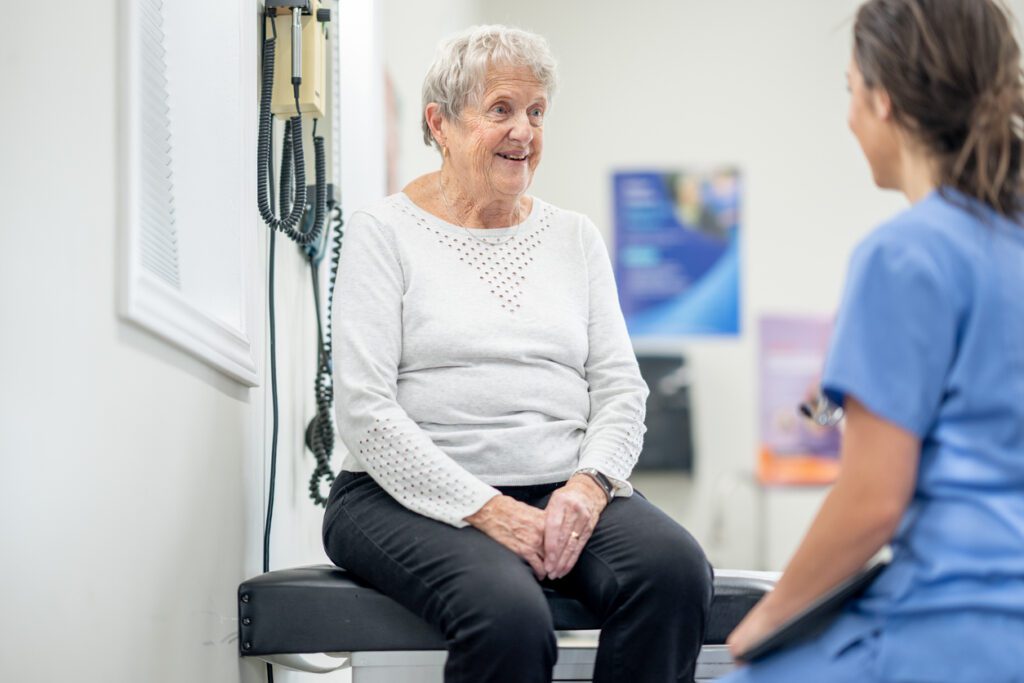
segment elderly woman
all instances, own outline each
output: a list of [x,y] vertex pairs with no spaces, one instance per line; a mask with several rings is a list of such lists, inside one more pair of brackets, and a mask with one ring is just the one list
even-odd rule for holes
[[603,622],[594,681],[692,681],[711,597],[711,570],[699,546],[684,529],[635,493],[627,480],[641,449],[646,392],[617,302],[612,272],[602,238],[589,219],[526,194],[542,156],[544,123],[555,83],[555,65],[544,39],[519,30],[490,25],[471,29],[443,44],[423,84],[423,137],[441,152],[441,169],[414,180],[403,191],[351,216],[342,257],[336,315],[337,424],[350,453],[330,495],[322,531],[329,557],[436,626],[448,640],[447,683],[550,682],[557,652],[552,620],[541,586],[549,586],[586,604]]

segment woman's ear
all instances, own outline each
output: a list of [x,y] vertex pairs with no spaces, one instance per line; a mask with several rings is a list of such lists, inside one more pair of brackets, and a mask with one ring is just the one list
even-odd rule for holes
[[872,109],[879,120],[887,122],[892,120],[893,115],[891,98],[886,90],[880,87],[877,87],[870,90],[871,103]]
[[439,103],[431,102],[425,107],[425,119],[436,143],[443,149],[446,145],[446,135],[444,129],[446,122],[441,112],[441,107]]

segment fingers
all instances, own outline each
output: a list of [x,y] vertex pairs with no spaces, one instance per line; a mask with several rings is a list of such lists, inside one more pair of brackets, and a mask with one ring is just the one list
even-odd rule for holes
[[545,533],[546,517],[543,511],[521,503],[517,510],[517,527],[515,535],[519,542],[519,549],[516,553],[527,562],[538,580],[542,580],[546,576],[545,557]]
[[528,564],[538,580],[562,578],[573,568],[592,532],[597,520],[597,514],[592,514],[586,498],[578,492],[561,489],[555,493],[544,511],[516,501],[506,506],[499,517],[487,520],[479,525],[484,532],[514,552]]
[[567,542],[561,552],[553,562],[551,562],[552,568],[549,572],[550,579],[558,579],[565,575],[571,567],[570,561],[578,548],[582,548],[581,535],[579,531],[573,530]]
[[544,562],[540,555],[534,552],[535,553],[526,553],[522,556],[530,566],[535,576],[539,580],[544,580],[546,573]]
[[544,541],[545,571],[548,578],[555,579],[563,577],[573,568],[592,532],[597,520],[585,496],[579,492],[566,487],[558,490],[552,496],[546,510],[545,536]]
[[756,642],[767,633],[766,629],[760,627],[759,620],[760,613],[756,608],[751,611],[729,635],[726,640],[727,647],[737,666],[742,666],[745,662],[739,656],[746,652],[752,644]]
[[543,550],[543,532],[542,527],[532,534],[525,531],[510,538],[511,544],[507,544],[512,550],[530,566],[536,578],[541,581],[547,574]]
[[[553,578],[562,556],[578,539],[579,513],[571,496],[566,496],[563,489],[553,494],[546,509],[546,519],[544,545],[545,565],[546,575]],[[571,533],[577,534],[574,538]]]
[[544,556],[549,559],[545,567],[549,573],[554,567],[554,560],[558,557],[568,535],[569,531],[566,527],[566,513],[565,506],[561,504],[558,499],[553,498],[549,505],[545,515],[544,544]]
[[546,558],[545,565],[547,576],[553,579],[556,578],[560,568],[564,563],[564,559],[568,553],[570,553],[573,546],[579,545],[579,532],[574,529],[568,529],[564,528],[559,530],[559,544],[548,552],[546,548]]
[[544,542],[545,570],[550,577],[557,567],[557,562],[568,545],[575,525],[575,514],[571,514],[564,502],[558,499],[553,507],[549,505],[549,509],[546,518],[546,524]]
[[735,666],[741,666],[746,663],[739,657],[746,649],[742,640],[736,636],[736,632],[734,630],[727,640],[727,647],[731,656],[733,657]]
[[575,528],[570,534],[567,542],[557,561],[553,563],[553,570],[548,572],[549,577],[553,579],[557,579],[561,578],[570,572],[577,562],[582,551],[590,537],[592,532],[592,528],[589,524],[581,530]]

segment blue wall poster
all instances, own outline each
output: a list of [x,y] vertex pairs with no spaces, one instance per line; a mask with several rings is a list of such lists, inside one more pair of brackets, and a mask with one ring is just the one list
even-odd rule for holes
[[731,167],[703,172],[672,171],[620,172],[614,173],[615,266],[620,302],[631,337],[674,337],[682,335],[738,335],[740,325],[740,265],[739,258],[740,174]]

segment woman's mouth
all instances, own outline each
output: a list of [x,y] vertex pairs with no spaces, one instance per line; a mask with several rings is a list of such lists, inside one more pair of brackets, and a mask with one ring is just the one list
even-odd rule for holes
[[526,153],[497,153],[497,155],[507,160],[517,162],[525,161],[529,155]]

